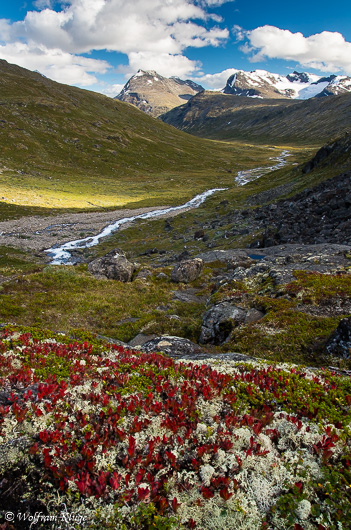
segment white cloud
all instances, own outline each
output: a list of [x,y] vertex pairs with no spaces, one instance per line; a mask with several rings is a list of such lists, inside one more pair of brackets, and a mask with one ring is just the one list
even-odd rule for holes
[[250,60],[253,62],[276,58],[296,61],[305,67],[309,67],[328,72],[337,72],[341,71],[347,74],[351,74],[351,43],[346,41],[342,34],[335,32],[330,32],[326,31],[306,37],[301,33],[295,33],[272,26],[267,25],[246,32],[246,37],[249,41],[241,48],[244,52],[251,55]]
[[192,80],[202,85],[206,88],[213,90],[220,90],[225,87],[227,81],[230,76],[239,71],[233,68],[229,68],[221,72],[213,74],[207,74],[197,77],[192,77]]
[[[212,25],[220,21],[220,17],[210,13],[208,9],[224,4],[225,0],[65,0],[60,11],[56,11],[51,8],[55,3],[51,0],[36,0],[35,5],[38,10],[27,12],[24,20],[12,23],[6,20],[0,20],[0,41],[6,46],[0,49],[3,59],[12,54],[12,61],[28,68],[42,69],[55,71],[55,57],[59,57],[57,68],[62,68],[62,76],[71,77],[73,65],[79,77],[81,70],[85,68],[84,84],[87,84],[93,70],[88,70],[94,63],[77,60],[78,55],[96,50],[105,50],[119,52],[127,55],[130,62],[130,68],[160,69],[160,73],[168,76],[189,74],[198,71],[198,62],[189,60],[183,53],[187,47],[219,46],[228,39],[229,31]],[[21,57],[15,55],[15,49],[20,47],[21,43],[27,46],[25,54]],[[45,55],[48,62],[44,66]],[[63,71],[68,68],[67,76]]]
[[129,75],[134,73],[140,69],[147,70],[155,70],[161,75],[168,77],[171,75],[183,78],[190,75],[190,74],[199,69],[198,63],[189,59],[183,55],[173,55],[165,53],[156,54],[151,52],[133,52],[129,54],[129,68],[124,72]]
[[[16,40],[20,37],[33,40],[37,43],[50,47],[55,45],[70,53],[84,53],[94,50],[105,49],[125,53],[136,52],[140,50],[169,53],[179,53],[186,47],[195,42],[197,46],[217,45],[228,37],[228,31],[214,28],[209,30],[198,24],[188,22],[195,19],[199,20],[208,18],[204,9],[188,0],[175,0],[168,2],[161,0],[130,0],[70,0],[69,5],[59,12],[49,9],[28,12],[24,20],[11,25],[12,35]],[[186,34],[186,41],[181,40]]]
[[201,0],[200,3],[201,5],[210,7],[223,5],[224,3],[228,3],[234,1],[232,0]]
[[125,85],[121,84],[112,84],[110,85],[106,83],[98,83],[96,86],[90,87],[90,90],[93,90],[113,98],[119,94]]
[[47,7],[52,8],[54,3],[54,0],[35,0],[33,3],[34,6],[38,9],[43,9]]
[[92,85],[98,81],[94,74],[102,74],[106,73],[109,67],[108,62],[73,55],[65,52],[59,49],[48,49],[43,46],[30,45],[19,42],[0,46],[0,57],[6,60],[10,63],[14,63],[18,65],[29,69],[38,71],[51,79],[67,84],[86,86]]

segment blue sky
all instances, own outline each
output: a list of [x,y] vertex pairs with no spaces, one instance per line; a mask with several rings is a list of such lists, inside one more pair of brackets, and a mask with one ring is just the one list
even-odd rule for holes
[[323,74],[332,73],[351,75],[351,2],[344,0],[335,3],[324,0],[295,0],[289,3],[284,0],[268,2],[253,0],[68,0],[61,2],[50,0],[24,1],[26,0],[11,0],[0,5],[0,58],[41,73],[52,79],[114,96],[118,93],[126,80],[140,68],[146,70],[152,69],[165,76],[173,75],[198,81],[207,88],[220,89],[234,69],[254,70],[263,69],[287,75],[293,70]]

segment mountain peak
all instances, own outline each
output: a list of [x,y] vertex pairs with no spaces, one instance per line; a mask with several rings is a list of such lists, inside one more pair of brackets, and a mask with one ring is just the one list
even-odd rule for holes
[[351,91],[351,77],[331,75],[324,77],[304,72],[294,72],[285,76],[263,70],[256,70],[249,72],[238,70],[228,78],[226,85],[222,91],[223,93],[249,97],[277,99],[275,98],[304,99],[308,99],[312,97],[319,97],[340,94],[346,92]]
[[158,75],[156,71],[153,70],[145,71],[141,69],[139,69],[137,73],[133,76],[132,77],[136,78],[134,77],[150,76],[154,76],[163,77]]
[[162,76],[153,70],[145,71],[141,69],[130,78],[122,90],[116,97],[119,100],[128,102],[136,106],[141,110],[155,117],[166,112],[171,109],[182,104],[199,92],[203,90],[203,87],[190,80],[182,80],[176,77],[167,78]]

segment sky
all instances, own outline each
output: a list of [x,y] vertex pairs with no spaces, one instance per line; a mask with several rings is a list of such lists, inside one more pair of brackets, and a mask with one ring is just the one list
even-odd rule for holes
[[265,70],[286,75],[294,70],[323,75],[328,74],[351,75],[351,0],[296,0],[292,2],[253,0],[43,0],[0,0],[0,58],[31,70],[36,70],[53,80],[106,94],[113,97],[118,94],[128,79],[139,70],[154,70],[166,77],[175,76],[196,81],[208,89],[218,90],[224,87],[227,79],[236,70]]

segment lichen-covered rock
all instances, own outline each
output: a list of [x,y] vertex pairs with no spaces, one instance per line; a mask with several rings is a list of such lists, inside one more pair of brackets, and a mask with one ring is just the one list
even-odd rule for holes
[[139,348],[145,343],[150,341],[156,337],[156,335],[146,335],[142,333],[138,333],[130,342],[129,340],[128,345],[134,348]]
[[348,317],[341,320],[336,330],[330,338],[326,346],[327,352],[331,355],[348,359],[351,357],[351,317]]
[[204,345],[208,343],[217,345],[223,343],[229,336],[233,328],[244,322],[247,314],[247,311],[228,302],[222,302],[210,308],[204,315],[201,330],[199,342]]
[[115,249],[102,257],[96,259],[89,263],[88,268],[89,272],[95,276],[101,278],[106,278],[124,282],[128,282],[131,281],[133,273],[135,269],[135,265],[129,261],[127,259],[123,251],[119,249]]
[[264,317],[264,313],[254,308],[252,308],[248,310],[246,315],[245,318],[245,324],[256,322]]
[[153,339],[145,343],[141,347],[141,349],[146,352],[162,352],[172,357],[181,357],[185,355],[190,355],[199,353],[203,352],[200,346],[187,339],[180,337],[164,335]]
[[151,271],[150,271],[147,269],[141,269],[137,274],[134,279],[145,280],[149,279],[152,275]]
[[197,279],[200,275],[202,271],[203,267],[203,260],[199,258],[193,258],[195,259],[184,260],[175,266],[171,273],[171,280],[178,283],[181,282],[188,283],[193,281]]

